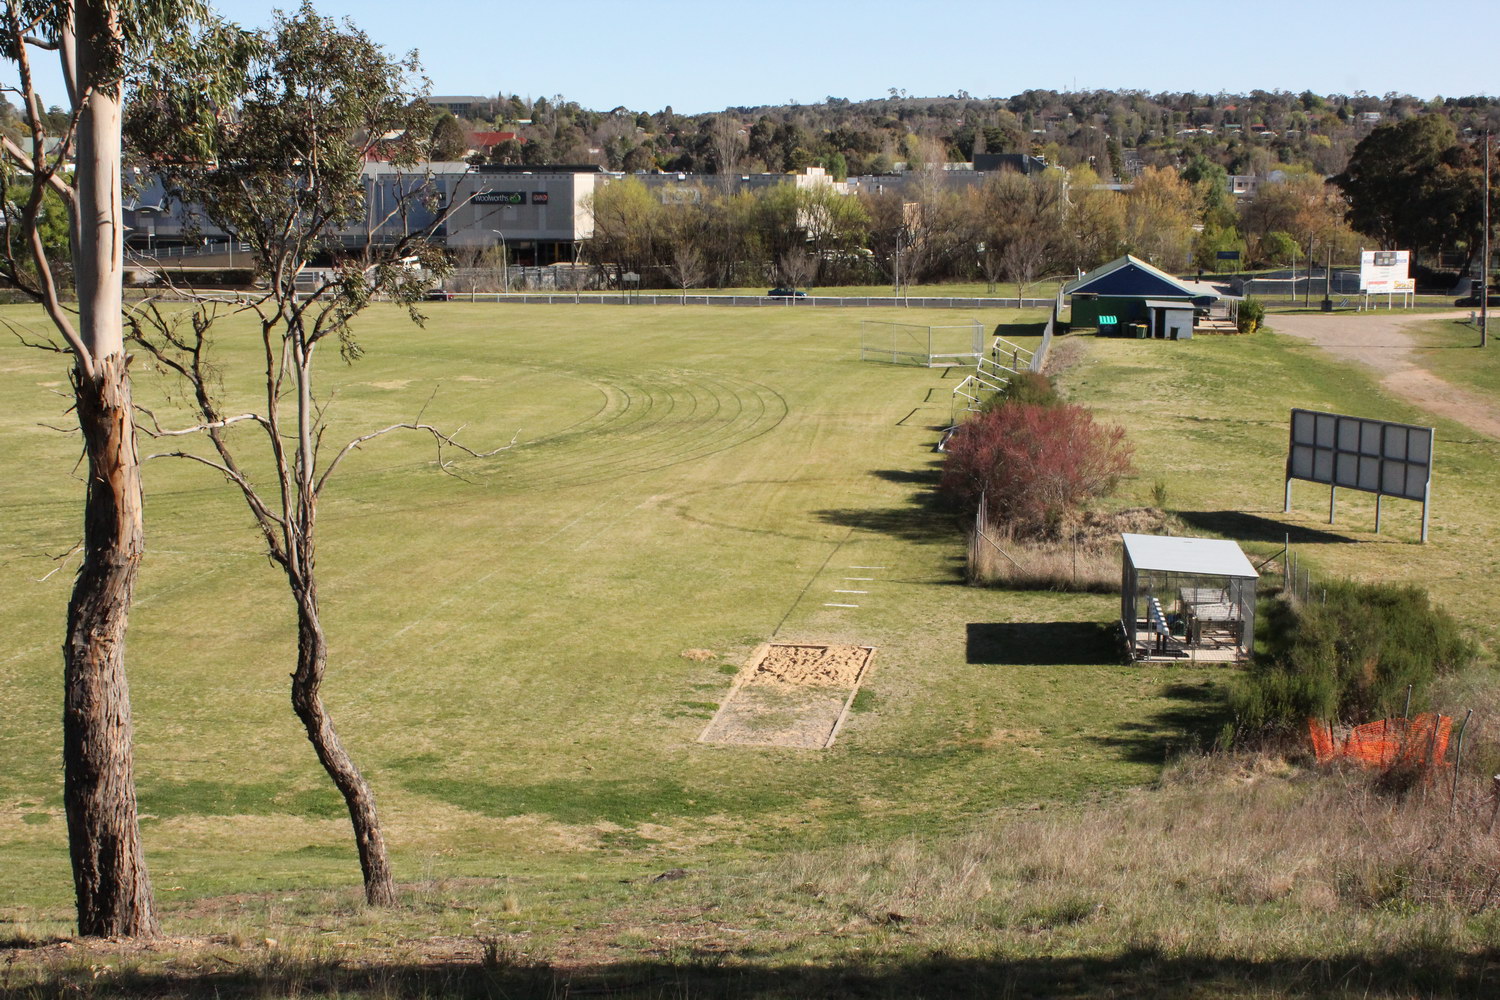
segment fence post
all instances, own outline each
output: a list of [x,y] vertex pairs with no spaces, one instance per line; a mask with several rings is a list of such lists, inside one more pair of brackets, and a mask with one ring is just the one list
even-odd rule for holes
[[1470,718],[1473,713],[1473,709],[1468,709],[1464,720],[1460,727],[1457,741],[1456,756],[1453,771],[1452,783],[1450,793],[1450,821],[1456,808],[1456,791],[1461,763],[1464,743],[1465,731]]

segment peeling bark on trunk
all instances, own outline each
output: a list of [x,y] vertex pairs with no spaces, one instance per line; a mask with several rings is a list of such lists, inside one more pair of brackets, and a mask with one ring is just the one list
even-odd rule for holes
[[343,745],[321,699],[320,690],[327,662],[326,638],[320,620],[315,582],[292,580],[298,606],[298,667],[292,678],[292,704],[323,767],[345,799],[354,831],[363,875],[367,902],[374,906],[393,906],[396,902],[396,891],[372,791]]
[[78,417],[89,459],[83,559],[70,601],[64,657],[64,794],[80,934],[87,936],[150,936],[159,931],[139,832],[133,772],[132,723],[124,660],[126,623],[143,544],[141,492],[126,355],[117,353],[99,360],[93,376],[74,370]]

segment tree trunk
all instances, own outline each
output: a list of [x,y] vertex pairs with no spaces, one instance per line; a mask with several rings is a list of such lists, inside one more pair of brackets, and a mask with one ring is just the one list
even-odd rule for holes
[[376,906],[393,906],[396,902],[395,887],[372,791],[343,746],[321,699],[320,689],[326,667],[327,647],[319,616],[316,588],[314,582],[292,580],[298,606],[299,631],[297,672],[293,675],[292,700],[294,710],[303,723],[320,762],[346,801],[355,835],[364,881],[367,903]]
[[133,770],[131,712],[124,663],[126,623],[143,544],[140,483],[126,355],[115,353],[97,362],[94,377],[75,369],[75,397],[89,465],[85,517],[84,554],[69,606],[64,661],[64,794],[80,934],[87,936],[152,936],[159,930],[138,825]]

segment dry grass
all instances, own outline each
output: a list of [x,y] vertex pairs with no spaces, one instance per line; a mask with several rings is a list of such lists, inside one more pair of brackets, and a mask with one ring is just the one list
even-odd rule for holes
[[1177,765],[1160,790],[1139,792],[1093,808],[1021,814],[946,842],[916,839],[790,859],[745,891],[804,905],[806,909],[845,914],[846,930],[899,923],[918,939],[911,946],[980,955],[987,948],[1049,955],[1147,950],[1162,956],[1258,963],[1356,953],[1371,959],[1440,948],[1461,952],[1485,947],[1500,922],[1500,870],[1489,828],[1488,780],[1462,780],[1452,820],[1446,780],[1393,795],[1370,773],[1300,771],[1279,758],[1237,755],[1196,758]]
[[1116,592],[1120,584],[1121,551],[1120,532],[1162,533],[1170,522],[1162,511],[1151,508],[1137,508],[1109,513],[1090,512],[1059,529],[1057,537],[1040,539],[1021,536],[1004,526],[991,526],[982,532],[970,530],[966,575],[971,584],[1021,589],[1108,593]]
[[[1451,808],[1447,775],[1397,791],[1367,771],[1309,769],[1276,754],[1221,754],[1186,758],[1169,768],[1160,786],[1081,806],[1005,810],[953,837],[913,836],[784,855],[757,869],[679,870],[669,879],[644,876],[630,885],[593,882],[597,904],[561,903],[539,885],[498,880],[444,880],[410,887],[402,911],[370,911],[318,892],[236,902],[244,930],[226,934],[225,914],[211,906],[201,917],[208,935],[142,947],[113,942],[17,941],[0,995],[225,996],[558,996],[604,994],[621,997],[963,996],[1245,998],[1482,996],[1500,970],[1493,944],[1500,929],[1500,871],[1490,826],[1489,776],[1477,762],[1496,748],[1482,745],[1465,767]],[[1468,682],[1476,693],[1493,692],[1493,678]]]

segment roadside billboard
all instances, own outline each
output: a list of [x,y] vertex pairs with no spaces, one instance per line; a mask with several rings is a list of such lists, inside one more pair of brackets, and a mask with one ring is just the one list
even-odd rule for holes
[[1394,293],[1411,290],[1414,286],[1409,275],[1409,251],[1397,250],[1393,251],[1361,251],[1360,291],[1366,293]]

